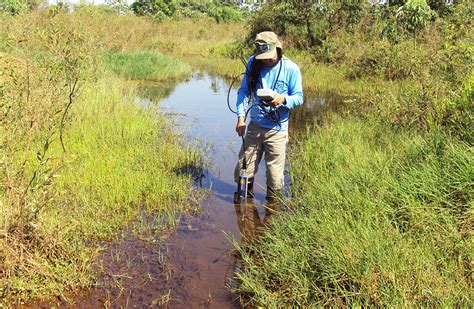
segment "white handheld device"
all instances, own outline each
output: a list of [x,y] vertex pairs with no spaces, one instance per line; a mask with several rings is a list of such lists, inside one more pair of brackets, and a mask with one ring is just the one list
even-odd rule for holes
[[268,101],[272,101],[275,97],[277,93],[274,90],[270,89],[258,89],[257,91],[257,95],[258,99],[266,102]]

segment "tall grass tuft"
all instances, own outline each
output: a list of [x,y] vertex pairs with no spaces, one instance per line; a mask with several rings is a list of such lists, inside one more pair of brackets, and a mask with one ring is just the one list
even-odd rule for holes
[[126,79],[148,81],[162,81],[181,78],[188,76],[191,72],[191,67],[187,64],[156,52],[146,51],[138,51],[136,52],[130,52],[108,53],[105,57],[105,61],[107,65],[113,72]]
[[242,286],[237,289],[255,305],[276,306],[389,306],[472,307],[472,206],[474,187],[473,159],[472,152],[467,144],[453,140],[441,133],[431,136],[392,132],[383,127],[372,126],[356,120],[344,119],[316,132],[308,131],[305,139],[298,143],[292,168],[300,178],[294,202],[299,206],[294,215],[282,215],[271,225],[262,238],[257,240],[248,248],[241,248],[245,262],[244,271],[238,275]]

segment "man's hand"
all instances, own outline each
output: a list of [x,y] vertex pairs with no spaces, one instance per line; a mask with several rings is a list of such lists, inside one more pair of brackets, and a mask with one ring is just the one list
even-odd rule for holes
[[239,116],[237,121],[236,130],[236,131],[239,136],[243,136],[245,133],[246,128],[245,119],[243,116]]
[[286,100],[284,95],[280,94],[277,93],[275,97],[272,101],[267,102],[268,105],[276,108],[285,103]]

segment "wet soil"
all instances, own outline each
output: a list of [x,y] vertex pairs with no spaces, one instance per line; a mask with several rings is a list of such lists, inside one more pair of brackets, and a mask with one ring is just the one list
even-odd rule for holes
[[[127,308],[165,307],[174,308],[240,308],[238,296],[230,293],[226,285],[232,283],[234,264],[237,259],[230,240],[247,241],[258,235],[267,223],[271,212],[265,203],[264,195],[265,191],[264,165],[260,165],[254,188],[255,194],[254,202],[244,205],[235,205],[233,199],[234,192],[233,171],[241,141],[234,132],[235,116],[228,109],[226,102],[228,86],[224,79],[196,73],[190,80],[178,85],[167,93],[168,97],[156,103],[161,97],[154,99],[152,95],[160,85],[143,86],[144,95],[137,99],[137,103],[145,107],[152,107],[158,104],[161,112],[166,112],[181,129],[191,143],[195,143],[201,148],[206,159],[207,168],[195,184],[207,188],[210,194],[201,205],[202,210],[198,215],[183,217],[176,231],[169,236],[165,242],[153,243],[141,240],[128,232],[107,244],[101,255],[97,270],[99,274],[97,283],[92,289],[71,297],[67,300],[31,304],[27,307],[43,308],[58,307],[96,308],[100,307]],[[306,105],[293,115],[292,126],[301,129],[309,122],[321,122],[321,117],[315,117],[331,103],[320,98],[306,101]],[[230,102],[235,102],[236,92],[236,88],[230,94]]]

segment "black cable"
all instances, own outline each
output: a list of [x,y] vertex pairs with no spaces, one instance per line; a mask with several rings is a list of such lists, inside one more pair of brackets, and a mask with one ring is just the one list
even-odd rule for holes
[[273,85],[272,89],[274,92],[276,85],[276,84],[280,76],[281,71],[282,67],[282,59],[280,59],[279,64],[280,64],[278,73]]
[[246,73],[246,72],[239,74],[238,76],[234,77],[229,87],[227,95],[227,104],[229,109],[232,113],[237,114],[237,111],[235,111],[231,108],[230,101],[230,94],[233,86],[236,80],[240,77],[247,74]]
[[244,135],[240,136],[242,137],[242,141],[243,157],[242,170],[246,170],[247,168],[247,162],[245,154],[245,140]]
[[247,68],[248,63],[247,62],[243,56],[241,55],[239,55],[239,57],[242,63],[244,64],[245,68]]

